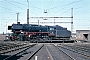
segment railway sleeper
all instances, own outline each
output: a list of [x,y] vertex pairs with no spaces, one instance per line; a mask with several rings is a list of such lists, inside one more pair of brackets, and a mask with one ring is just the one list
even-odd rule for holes
[[85,54],[81,52],[77,52],[79,51],[74,49],[69,49],[65,47],[59,46],[62,48],[66,49],[75,53],[79,54],[88,58],[90,58],[90,56]]

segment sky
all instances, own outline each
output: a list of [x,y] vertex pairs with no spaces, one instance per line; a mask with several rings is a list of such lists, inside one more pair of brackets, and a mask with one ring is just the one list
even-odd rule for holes
[[[73,32],[76,32],[76,30],[90,30],[90,0],[28,0],[28,1],[27,3],[27,0],[0,0],[0,33],[4,33],[2,32],[6,33],[7,31],[7,33],[11,31],[8,31],[7,27],[10,25],[14,24],[12,23],[17,23],[17,14],[15,14],[19,12],[19,22],[22,24],[26,24],[27,22],[27,15],[28,3],[29,1],[29,17],[71,17],[71,13],[72,9],[70,8],[73,8]],[[39,18],[29,18],[29,23],[32,24],[37,24],[39,23],[33,23],[34,22],[38,22],[39,19],[39,22],[55,22],[53,21],[58,22],[71,22],[71,18],[47,18],[47,20],[46,20]],[[52,23],[40,23],[39,24],[44,25],[59,25],[66,28],[71,31],[71,23],[54,23],[56,24]],[[47,11],[47,13],[44,13],[44,11]]]

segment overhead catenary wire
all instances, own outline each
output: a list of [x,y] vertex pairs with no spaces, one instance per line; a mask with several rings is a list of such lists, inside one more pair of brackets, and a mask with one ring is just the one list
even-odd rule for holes
[[90,5],[89,2],[88,4],[84,4],[81,6],[76,7],[75,10],[78,9],[85,7],[88,5]]
[[[13,1],[10,1],[18,4],[20,4],[25,6],[27,5],[24,5],[24,4]],[[76,2],[72,2],[71,4],[74,3]],[[77,2],[79,1],[75,1]],[[35,8],[37,8],[36,6]],[[39,7],[38,9],[40,9]],[[31,5],[31,4],[30,3],[30,5]],[[33,5],[33,7],[34,7],[34,6]],[[56,13],[56,12],[55,11],[55,13]]]
[[[48,10],[59,8],[63,6],[65,6],[65,7],[73,4],[81,1],[82,0],[75,1],[77,0],[74,1],[66,4],[60,5],[60,4],[57,6],[47,9]],[[64,2],[64,1],[63,0],[63,2]]]
[[[79,12],[79,13],[82,12],[82,14],[84,14],[88,12],[88,9],[83,10],[80,8],[83,8],[87,6],[90,6],[89,2],[88,4],[84,4],[80,6],[76,7],[74,7],[74,10],[79,10],[77,9],[81,10],[79,11],[75,11],[75,14],[73,15],[75,15]],[[86,12],[85,13],[85,11],[86,11]],[[76,14],[76,12],[77,12],[77,13]]]
[[14,3],[21,5],[26,6],[28,5],[18,2],[14,1],[8,1]]
[[[27,5],[24,5],[24,4],[13,1],[10,1],[16,3],[26,6]],[[68,4],[68,5],[81,1],[79,0],[80,1],[75,1]]]
[[[60,10],[54,13],[52,14],[54,14],[58,13],[61,9],[63,10],[67,9],[65,8],[68,7],[70,5],[80,2],[82,0],[77,0],[79,1],[74,1],[69,3],[65,5],[61,5],[64,6],[66,6],[59,9]],[[58,7],[54,7],[56,8],[61,7],[59,5]],[[53,9],[54,9],[54,8],[53,7]]]
[[[90,4],[85,4],[82,6],[74,8],[74,10],[82,8],[87,5],[88,5]],[[68,12],[68,10],[62,13],[59,13],[60,15],[64,14]],[[55,14],[59,12],[59,11],[54,13],[52,14]],[[65,8],[62,10],[67,10]],[[78,0],[77,2],[79,2]],[[80,12],[80,11],[79,10],[79,12]],[[83,11],[82,12],[83,14]],[[75,14],[74,13],[74,15],[75,15]]]
[[[53,7],[46,9],[49,10],[50,10],[58,8],[63,5],[61,5],[64,1],[66,0],[64,0],[57,5]],[[60,4],[60,3],[61,3],[61,4]]]
[[[73,1],[72,3],[74,3]],[[16,3],[16,2],[15,1],[15,3]],[[18,4],[19,4],[19,3],[18,2]],[[22,5],[23,5],[23,4],[22,3]],[[55,11],[55,13],[56,13],[56,12]],[[65,13],[65,12],[64,11],[64,13]]]
[[[68,3],[63,5],[64,8],[65,6],[69,8],[69,7],[71,8],[70,5],[71,5],[76,2],[71,3],[70,5],[67,6]],[[65,12],[60,13],[61,15],[67,13],[68,11],[67,9],[61,9],[61,10],[65,10]],[[82,8],[84,7],[80,5],[80,6],[75,7],[74,10],[79,9],[79,7]],[[77,12],[82,12],[82,15],[83,13],[87,13],[87,12],[77,11]],[[32,6],[32,8],[38,9],[38,8],[34,7],[34,5]],[[57,15],[57,13],[60,11],[57,11],[57,13],[56,12],[54,14],[56,14]],[[42,8],[39,8],[40,10],[42,10]],[[79,1],[79,0],[76,0],[76,1]],[[85,4],[85,7],[87,4]],[[19,4],[18,2],[17,4]],[[18,6],[17,8],[19,8]],[[58,6],[57,8],[59,8]],[[52,6],[49,6],[52,7]],[[16,4],[15,4],[16,5]],[[22,4],[21,4],[22,5]],[[25,6],[26,6],[26,5]],[[81,7],[80,6],[81,6]],[[49,11],[50,11],[50,10]],[[52,13],[52,12],[51,13]]]
[[[7,7],[0,6],[1,7],[1,11],[3,11],[2,8],[7,10],[10,11],[15,11],[15,10],[7,8]],[[4,12],[5,12],[5,11],[4,10]]]
[[49,1],[50,3],[49,5],[48,3],[48,8],[51,7],[53,0]]
[[6,1],[17,8],[21,9],[25,9],[23,8],[22,8],[14,4],[9,1]]

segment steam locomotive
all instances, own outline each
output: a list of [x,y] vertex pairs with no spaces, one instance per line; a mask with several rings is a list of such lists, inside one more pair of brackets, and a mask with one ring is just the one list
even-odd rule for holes
[[67,30],[67,28],[63,28],[63,27],[57,25],[53,26],[45,26],[33,24],[20,24],[20,22],[16,23],[18,24],[12,24],[12,26],[8,26],[8,30],[11,30],[12,32],[12,34],[10,38],[12,40],[22,40],[22,41],[26,40],[39,39],[37,38],[41,39],[45,39],[43,38],[50,39],[55,39],[66,38],[70,38],[71,36],[71,31]]

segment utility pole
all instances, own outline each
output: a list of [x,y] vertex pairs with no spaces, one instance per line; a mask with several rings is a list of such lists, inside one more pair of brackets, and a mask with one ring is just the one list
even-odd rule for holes
[[27,15],[27,24],[29,24],[29,1],[27,0],[28,4]]
[[6,23],[6,35],[7,33],[7,21]]
[[38,27],[39,25],[39,19],[38,21]]
[[19,12],[15,14],[17,14],[17,24],[18,24]]
[[54,27],[55,25],[55,18],[54,20]]
[[71,21],[71,35],[73,31],[73,8],[71,8],[71,18],[72,16]]

